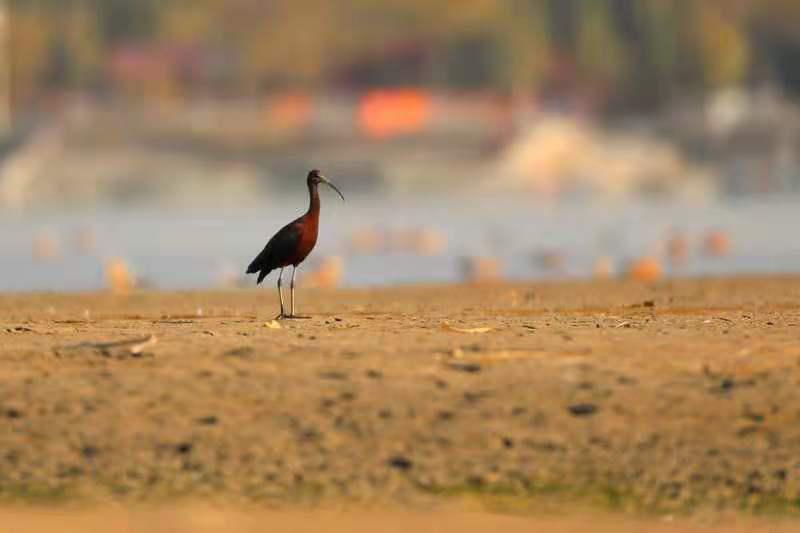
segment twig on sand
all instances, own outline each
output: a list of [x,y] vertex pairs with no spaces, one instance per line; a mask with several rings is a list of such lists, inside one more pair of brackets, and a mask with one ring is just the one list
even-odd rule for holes
[[10,333],[27,333],[29,332],[38,333],[37,331],[32,328],[25,326],[17,326],[15,327],[7,328],[6,327],[5,332]]
[[93,350],[106,357],[127,355],[134,356],[141,356],[146,348],[157,343],[156,335],[151,334],[145,337],[109,342],[84,342],[76,344],[56,347],[54,349],[55,354],[61,356],[64,352],[86,350]]
[[464,328],[454,327],[447,323],[443,323],[441,327],[442,330],[446,331],[462,333],[473,334],[481,334],[489,332],[494,329],[491,327],[484,327]]

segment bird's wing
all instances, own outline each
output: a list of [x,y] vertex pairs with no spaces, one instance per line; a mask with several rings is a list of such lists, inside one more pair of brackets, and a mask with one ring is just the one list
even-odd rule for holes
[[282,266],[282,260],[291,255],[299,244],[302,235],[301,226],[295,221],[285,226],[272,237],[263,249],[250,264],[247,269],[247,274],[262,271],[261,280],[265,276],[273,269]]

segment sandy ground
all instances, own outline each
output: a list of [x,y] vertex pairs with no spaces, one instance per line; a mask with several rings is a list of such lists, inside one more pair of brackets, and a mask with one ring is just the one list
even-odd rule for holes
[[[274,291],[143,293],[130,296],[41,294],[0,296],[0,500],[51,505],[54,501],[146,504],[183,499],[276,507],[339,504],[424,510],[457,507],[527,515],[558,507],[698,516],[708,511],[798,513],[800,502],[800,278],[745,278],[669,282],[655,286],[610,282],[300,292],[299,304],[312,318],[271,324],[276,305]],[[102,343],[155,336],[156,343],[115,346]]]
[[483,533],[492,532],[515,533],[751,533],[795,533],[798,525],[785,521],[725,520],[715,525],[689,520],[637,520],[628,518],[587,516],[568,518],[516,516],[470,512],[439,512],[431,513],[384,511],[347,511],[279,512],[259,510],[242,511],[204,506],[182,506],[176,509],[35,510],[17,510],[0,512],[0,531],[12,533],[213,533],[259,533],[276,531],[282,533],[409,533]]

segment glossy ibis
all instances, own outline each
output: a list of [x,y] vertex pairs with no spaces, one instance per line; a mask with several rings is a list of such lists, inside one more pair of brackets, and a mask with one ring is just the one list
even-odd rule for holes
[[[303,318],[295,315],[294,295],[296,267],[305,260],[314,247],[318,238],[320,203],[318,184],[323,183],[334,189],[344,201],[344,197],[337,187],[325,178],[318,170],[314,169],[307,174],[307,184],[310,199],[308,211],[300,217],[286,225],[272,237],[263,249],[247,268],[247,274],[258,272],[257,284],[261,283],[266,276],[274,269],[280,269],[277,281],[280,303],[280,314],[277,318]],[[293,267],[290,287],[291,291],[291,302],[290,313],[286,316],[281,286],[283,269],[289,265]]]

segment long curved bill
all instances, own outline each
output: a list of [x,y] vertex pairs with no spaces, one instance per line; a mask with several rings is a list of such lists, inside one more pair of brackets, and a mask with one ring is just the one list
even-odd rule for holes
[[345,201],[345,199],[343,195],[339,189],[325,177],[320,174],[319,176],[322,181],[323,182],[329,186],[334,190],[336,191],[343,201]]

